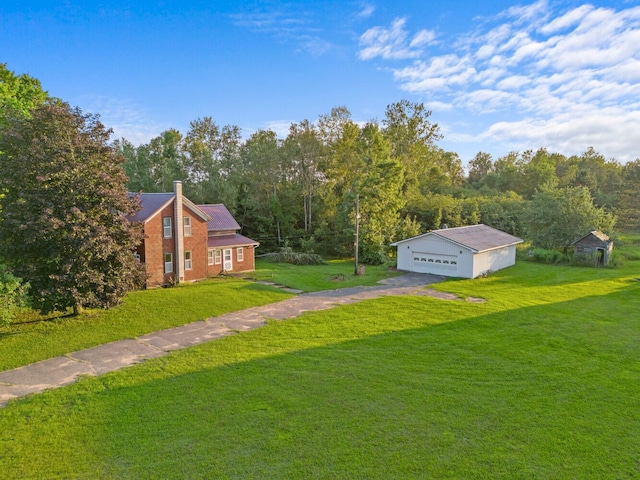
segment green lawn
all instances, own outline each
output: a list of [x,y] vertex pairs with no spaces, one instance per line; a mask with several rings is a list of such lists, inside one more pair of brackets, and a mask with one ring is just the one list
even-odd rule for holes
[[365,276],[354,276],[354,265],[353,260],[332,260],[323,265],[312,265],[303,267],[281,263],[272,263],[258,259],[256,263],[256,271],[253,275],[254,278],[275,283],[307,292],[337,289],[361,285],[375,285],[379,280],[397,275],[400,273],[390,271],[388,265],[372,266],[365,266]]
[[47,321],[30,314],[9,327],[0,329],[0,370],[6,370],[44,359],[109,342],[138,336],[155,331],[173,327],[253,306],[262,305],[282,300],[293,295],[266,286],[234,278],[218,277],[194,284],[186,284],[170,288],[139,291],[128,293],[120,306],[111,310],[90,312],[79,316],[54,317]]
[[[569,478],[640,478],[640,260],[633,260],[614,270],[538,265],[524,262],[483,279],[447,281],[435,288],[487,299],[486,304],[439,300],[429,297],[388,297],[312,313],[179,352],[98,378],[88,377],[71,386],[12,402],[0,411],[0,478],[300,478],[305,479],[404,478]],[[640,244],[628,245],[628,250],[640,251]]]

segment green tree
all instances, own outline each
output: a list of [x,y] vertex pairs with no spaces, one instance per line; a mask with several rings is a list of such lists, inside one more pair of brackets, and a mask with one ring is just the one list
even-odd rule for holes
[[129,222],[125,216],[134,213],[138,207],[136,199],[128,197],[125,186],[126,178],[122,167],[123,157],[116,155],[108,141],[111,131],[105,128],[95,116],[85,115],[61,102],[44,104],[32,110],[31,118],[13,116],[8,119],[7,127],[0,132],[0,187],[6,194],[0,201],[2,212],[0,224],[0,252],[15,274],[30,283],[34,307],[43,312],[62,311],[72,307],[76,313],[87,307],[110,307],[119,303],[125,292],[141,284],[142,277],[141,265],[134,258],[133,251],[140,238],[140,229]]
[[301,122],[292,124],[283,145],[283,153],[289,160],[293,175],[292,181],[302,197],[304,217],[304,230],[307,234],[312,231],[314,216],[314,206],[319,187],[323,179],[323,175],[320,169],[324,149],[319,137],[317,128],[306,119]]
[[298,214],[301,204],[296,199],[297,194],[290,184],[291,172],[290,167],[283,155],[281,142],[272,130],[260,130],[252,134],[242,147],[240,154],[241,167],[243,172],[239,192],[237,212],[240,224],[246,227],[245,233],[258,240],[267,248],[281,246],[287,238],[296,235],[296,219],[301,217],[302,213]]
[[528,235],[534,246],[545,248],[568,248],[572,242],[592,230],[601,230],[607,233],[611,233],[615,224],[615,217],[600,207],[595,206],[588,187],[573,187],[545,189],[535,194],[524,214],[524,222]]
[[407,100],[402,100],[386,106],[385,117],[382,122],[384,134],[391,146],[391,156],[401,162],[405,170],[405,178],[404,193],[410,198],[419,196],[425,192],[420,192],[420,187],[426,177],[437,175],[442,170],[438,166],[438,154],[435,148],[434,142],[442,138],[438,124],[429,121],[431,114],[422,103],[414,103]]
[[623,179],[619,194],[619,199],[616,210],[621,228],[629,231],[640,232],[640,158],[626,164],[623,166]]
[[220,128],[210,116],[190,122],[190,128],[182,143],[182,150],[184,157],[184,168],[186,175],[184,191],[187,196],[198,203],[223,203],[233,208],[237,197],[237,186],[233,179],[233,171],[238,162],[240,149],[240,129],[236,126],[227,125]]
[[476,188],[479,188],[487,175],[494,170],[493,162],[491,154],[484,152],[478,152],[468,164],[468,182]]
[[40,83],[37,79],[31,77],[26,74],[18,75],[7,69],[6,64],[0,64],[0,128],[6,125],[7,117],[15,114],[27,116],[31,109],[44,103],[48,96],[46,91],[43,90]]
[[148,146],[144,145],[136,147],[130,142],[125,139],[114,142],[114,147],[118,155],[120,155],[125,159],[124,164],[124,168],[127,179],[127,188],[132,192],[137,192],[154,193],[159,192],[158,186],[152,175],[153,171],[153,165]]
[[402,194],[404,182],[404,167],[397,159],[391,158],[391,146],[375,123],[369,123],[362,128],[358,138],[356,151],[358,156],[365,166],[355,184],[354,191],[360,195],[361,258],[364,263],[377,264],[384,262],[388,252],[390,243],[397,239],[396,235],[402,226],[400,213],[406,202]]

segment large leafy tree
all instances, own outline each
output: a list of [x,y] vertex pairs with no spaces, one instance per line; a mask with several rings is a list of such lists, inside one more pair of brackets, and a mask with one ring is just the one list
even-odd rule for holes
[[607,233],[611,232],[615,224],[615,217],[600,207],[595,206],[592,197],[588,188],[584,186],[579,187],[549,188],[535,194],[524,214],[524,222],[530,239],[534,246],[545,248],[568,248],[572,242],[592,230],[601,230]]
[[108,142],[111,131],[105,128],[95,116],[87,115],[61,102],[45,104],[32,110],[30,118],[17,115],[10,116],[0,135],[0,189],[6,194],[0,201],[2,212],[0,220],[0,253],[10,265],[14,273],[30,283],[34,307],[44,312],[63,311],[72,307],[76,313],[87,307],[108,307],[118,304],[126,291],[138,285],[142,279],[141,269],[132,252],[139,239],[139,230],[125,218],[137,210],[137,200],[127,195],[125,174],[122,168],[123,158],[117,155]]

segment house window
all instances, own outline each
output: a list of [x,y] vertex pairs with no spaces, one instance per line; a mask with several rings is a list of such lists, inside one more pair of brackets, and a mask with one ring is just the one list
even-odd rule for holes
[[163,223],[163,237],[166,238],[171,238],[172,236],[172,226],[171,217],[163,217],[162,221]]
[[192,268],[192,252],[190,251],[185,251],[184,255],[185,259],[185,270],[191,270]]
[[243,247],[238,247],[236,251],[237,256],[237,260],[238,262],[242,262],[243,261],[243,257],[244,251]]
[[232,258],[232,250],[230,249],[225,249],[224,252],[224,259],[225,263],[227,262],[231,262]]
[[172,273],[173,271],[173,254],[170,252],[168,252],[164,254],[164,273]]
[[214,264],[218,265],[222,263],[222,254],[221,250],[217,249],[214,252],[215,261]]
[[187,216],[186,215],[183,219],[183,225],[184,235],[186,236],[190,236],[192,235],[191,222],[191,217]]
[[208,265],[214,265],[215,261],[215,250],[213,249],[208,249]]

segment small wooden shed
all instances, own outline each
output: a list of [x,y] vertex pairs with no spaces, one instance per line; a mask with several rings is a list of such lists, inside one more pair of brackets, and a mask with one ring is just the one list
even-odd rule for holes
[[596,263],[596,265],[605,265],[609,263],[610,258],[613,248],[613,242],[609,236],[598,230],[594,230],[573,242],[574,254],[580,254],[593,255]]

